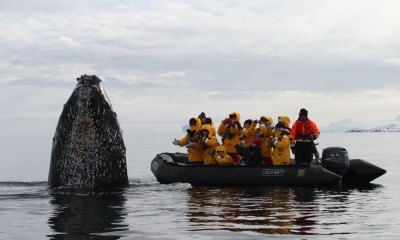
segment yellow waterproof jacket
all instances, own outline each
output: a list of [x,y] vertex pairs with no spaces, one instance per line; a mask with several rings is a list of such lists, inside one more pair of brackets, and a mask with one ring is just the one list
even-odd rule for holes
[[216,136],[216,130],[214,124],[214,122],[211,118],[211,124],[210,124],[212,136]]
[[246,148],[251,146],[253,139],[254,141],[255,136],[257,123],[255,122],[253,122],[248,129],[244,128],[243,129],[241,132],[241,135],[244,141],[244,143],[243,147],[245,147]]
[[[190,147],[187,148],[189,162],[203,162],[203,151],[199,142],[197,142],[193,143],[194,138],[190,137],[188,133],[180,140],[179,141],[179,146],[184,147],[190,143],[194,144],[190,144]],[[191,131],[195,131],[194,135],[200,134],[199,133],[199,132],[201,125],[201,120],[198,118],[196,118],[196,126],[191,126],[190,129]]]
[[[290,130],[291,132],[290,125],[290,118],[286,116],[280,116],[279,115],[278,120],[281,119],[284,121],[285,126],[289,132]],[[295,145],[295,141],[294,137],[290,134],[288,135],[290,143],[290,147],[293,147]]]
[[280,118],[281,119],[285,122],[284,123],[286,128],[290,128],[290,118],[286,116],[278,116],[278,122]]
[[273,120],[272,117],[262,116],[259,118],[262,119],[263,118],[268,120],[272,127],[273,124]]
[[274,147],[273,150],[273,164],[276,165],[290,165],[290,139],[288,135],[284,134],[280,131],[280,130],[276,129],[274,131],[274,135],[275,137],[272,142]]
[[202,130],[207,130],[209,133],[208,137],[206,138],[203,137],[200,142],[201,145],[202,143],[203,153],[203,160],[205,165],[213,165],[218,163],[214,160],[215,149],[219,144],[217,138],[213,135],[212,131],[212,127],[208,124],[201,126],[200,132]]
[[268,119],[271,125],[270,126],[266,126],[263,124],[261,124],[257,131],[262,134],[261,135],[262,140],[261,149],[262,157],[266,157],[271,158],[272,156],[272,142],[273,136],[271,127],[273,123],[273,121],[271,117],[262,116],[261,118],[265,118]]
[[232,157],[227,154],[226,149],[225,147],[221,145],[216,148],[216,151],[220,151],[223,152],[223,156],[220,156],[216,154],[214,157],[215,161],[219,164],[217,165],[231,165],[233,164],[233,160]]
[[[217,133],[223,138],[223,143],[222,143],[225,147],[227,152],[230,153],[236,153],[236,151],[235,146],[239,144],[240,144],[240,131],[236,125],[225,125],[223,120],[219,126]],[[237,118],[236,117],[236,121],[240,122],[240,114],[235,112],[231,114],[236,114]]]

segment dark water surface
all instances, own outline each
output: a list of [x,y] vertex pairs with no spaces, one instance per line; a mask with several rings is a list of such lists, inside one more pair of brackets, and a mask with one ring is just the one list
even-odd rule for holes
[[[338,145],[331,143],[339,137],[343,139],[341,146],[352,145],[348,148],[351,158],[361,158],[387,169],[389,173],[376,180],[373,184],[358,188],[341,189],[269,187],[224,188],[214,187],[193,187],[187,184],[160,185],[150,173],[150,156],[138,164],[134,177],[130,179],[130,188],[122,190],[109,192],[78,192],[65,189],[49,190],[46,182],[0,182],[0,239],[398,239],[400,218],[398,170],[400,149],[394,141],[399,135],[370,134],[340,135],[327,135],[320,147]],[[376,145],[377,141],[386,142],[386,145]]]

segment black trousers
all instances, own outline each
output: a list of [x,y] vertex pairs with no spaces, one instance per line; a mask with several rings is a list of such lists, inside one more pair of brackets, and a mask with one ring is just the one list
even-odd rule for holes
[[312,161],[313,157],[313,147],[312,142],[296,142],[295,147],[295,160],[296,164],[307,163],[309,164]]

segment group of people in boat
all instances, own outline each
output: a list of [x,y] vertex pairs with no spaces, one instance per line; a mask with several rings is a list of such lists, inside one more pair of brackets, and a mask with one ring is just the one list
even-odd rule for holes
[[[231,113],[228,117],[221,121],[217,130],[216,130],[212,119],[203,112],[196,118],[189,119],[189,128],[185,136],[181,140],[175,139],[172,144],[187,148],[189,163],[199,163],[207,165],[281,165],[302,164],[309,164],[312,160],[315,149],[314,140],[318,138],[320,134],[317,124],[308,118],[308,111],[302,107],[299,113],[299,117],[290,129],[290,118],[286,116],[279,116],[275,125],[271,117],[263,116],[255,120],[248,119],[242,124],[240,123],[241,117],[239,113],[235,112]],[[295,155],[294,163],[291,162],[290,151]],[[221,137],[222,144],[218,143],[217,134]]]

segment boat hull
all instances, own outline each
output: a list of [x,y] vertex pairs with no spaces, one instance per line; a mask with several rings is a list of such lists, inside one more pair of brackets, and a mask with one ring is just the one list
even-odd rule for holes
[[349,161],[350,164],[342,178],[342,181],[344,185],[360,185],[364,184],[369,183],[375,179],[385,174],[386,170],[379,167],[368,162],[364,160],[358,159],[353,159]]
[[335,186],[341,182],[341,176],[331,172],[318,164],[312,164],[308,166],[217,166],[213,165],[187,164],[187,155],[180,153],[163,153],[157,155],[153,160],[151,164],[151,170],[160,183],[188,183],[195,186],[227,186],[231,185],[238,186],[244,185],[249,186],[302,186],[306,187]]

